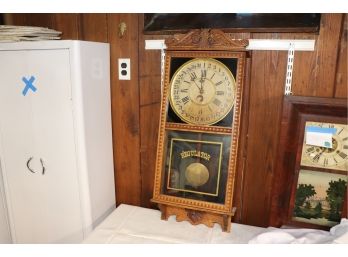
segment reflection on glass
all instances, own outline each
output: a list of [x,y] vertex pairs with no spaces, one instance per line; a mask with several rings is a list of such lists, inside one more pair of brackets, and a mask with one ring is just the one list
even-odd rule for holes
[[167,132],[168,139],[166,145],[166,155],[164,164],[165,174],[162,181],[162,193],[168,195],[223,204],[225,200],[225,193],[224,189],[226,185],[229,159],[229,150],[231,142],[231,137],[227,135],[220,135],[205,133],[200,133],[172,131]]

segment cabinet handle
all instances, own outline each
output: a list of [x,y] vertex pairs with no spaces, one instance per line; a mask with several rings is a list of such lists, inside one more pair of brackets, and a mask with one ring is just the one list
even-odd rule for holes
[[45,167],[42,159],[40,157],[40,161],[42,166],[42,175],[45,175]]
[[[37,173],[32,169],[31,169],[29,165],[31,161],[33,158],[34,157],[30,157],[27,162],[26,165],[28,169],[31,173]],[[40,158],[40,162],[42,166],[42,175],[45,175],[46,168],[45,168],[43,160]]]
[[29,166],[29,164],[33,158],[34,157],[30,157],[27,162],[26,165],[30,172],[34,173],[36,172],[32,170]]

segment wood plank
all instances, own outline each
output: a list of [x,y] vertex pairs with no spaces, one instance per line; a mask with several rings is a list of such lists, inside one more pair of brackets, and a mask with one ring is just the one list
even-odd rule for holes
[[45,27],[49,28],[54,29],[54,16],[53,14],[41,13],[35,13],[31,14],[25,14],[28,16],[27,21],[29,26],[36,26]]
[[150,37],[148,36],[144,37],[140,31],[139,50],[139,75],[141,92],[140,97],[140,105],[142,106],[146,105],[159,103],[161,98],[161,51],[157,50],[145,50],[145,39],[154,39],[154,37]]
[[157,205],[149,201],[152,197],[154,184],[155,166],[157,145],[158,129],[160,109],[160,103],[156,103],[158,104],[153,104],[140,107],[141,141],[141,146],[140,150],[141,158],[140,163],[141,167],[142,185],[141,206],[151,208],[157,208]]
[[21,26],[34,26],[45,27],[57,30],[62,32],[61,39],[79,39],[78,32],[79,23],[78,22],[78,14],[10,14],[7,19],[9,24]]
[[346,14],[345,13],[342,23],[342,28],[340,38],[338,57],[338,61],[335,82],[335,92],[334,97],[339,98],[346,98],[348,97],[347,88],[348,88],[347,83],[347,61],[348,57],[347,48],[348,26],[348,15]]
[[79,35],[78,31],[79,25],[78,14],[70,13],[66,13],[60,14],[62,13],[58,13],[56,14],[52,14],[52,18],[53,20],[52,25],[52,29],[54,29],[62,32],[61,37],[63,39],[79,39]]
[[80,25],[79,20],[79,14],[69,14],[65,13],[63,14],[53,14],[53,19],[52,28],[54,29],[62,32],[61,38],[64,39],[81,39],[79,33],[79,29]]
[[15,14],[8,14],[6,18],[6,22],[8,22],[8,25],[27,26],[37,26],[44,27],[53,28],[53,15],[51,14],[36,13],[36,14],[21,13],[17,13]]
[[[112,109],[113,137],[115,174],[116,196],[117,204],[123,203],[140,206],[141,192],[140,157],[139,118],[139,99],[138,76],[138,15],[132,14],[107,14],[108,26],[108,38],[111,48],[111,67],[112,75],[111,79]],[[130,58],[131,62],[131,80],[118,80],[118,58]],[[118,27],[121,22],[127,23],[127,30],[123,38],[118,37]]]
[[10,25],[23,26],[27,25],[27,18],[28,18],[26,14],[21,13],[17,13],[13,14],[4,14],[5,25]]
[[[271,183],[277,152],[277,143],[282,102],[287,58],[287,53],[282,51],[252,51],[251,77],[248,136],[247,155],[243,187],[244,189],[242,201],[242,223],[259,226],[267,226],[268,222]],[[286,38],[290,35],[282,34],[253,34],[253,38],[280,38]]]
[[144,21],[142,13],[139,16],[139,77],[140,99],[140,125],[140,169],[142,180],[141,191],[141,206],[146,207],[157,208],[156,204],[150,202],[153,192],[154,178],[157,144],[158,128],[160,112],[161,86],[161,52],[157,50],[145,50],[145,39],[156,39],[156,36],[144,36],[143,31],[143,23]]
[[79,29],[80,37],[81,39],[90,41],[103,42],[108,42],[108,32],[107,15],[105,14],[97,13],[99,14],[88,13],[86,14],[80,14],[79,16],[79,20],[81,25]]
[[316,37],[315,52],[299,52],[295,53],[293,77],[293,94],[303,96],[333,97],[334,95],[335,74],[337,61],[338,45],[340,35],[342,16],[342,14],[322,14],[321,21],[321,25],[319,35]]

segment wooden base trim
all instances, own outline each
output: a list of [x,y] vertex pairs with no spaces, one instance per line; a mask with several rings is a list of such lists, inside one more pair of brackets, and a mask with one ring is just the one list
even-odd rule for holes
[[172,215],[176,215],[176,220],[179,222],[183,221],[187,221],[194,225],[203,224],[209,227],[213,227],[215,222],[221,226],[223,232],[230,232],[231,228],[231,219],[233,215],[225,214],[208,213],[208,212],[194,210],[171,206],[162,204],[158,204],[159,208],[161,212],[161,220],[167,220]]

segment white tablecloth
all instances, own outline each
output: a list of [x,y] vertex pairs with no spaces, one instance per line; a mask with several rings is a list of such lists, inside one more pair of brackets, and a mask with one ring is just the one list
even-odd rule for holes
[[344,219],[329,231],[325,231],[313,229],[289,228],[264,228],[233,223],[232,224],[230,233],[222,232],[220,225],[216,224],[211,228],[204,225],[191,225],[188,221],[176,222],[175,217],[171,216],[167,222],[160,219],[161,214],[160,211],[122,204],[115,210],[85,239],[83,243],[103,244],[156,243],[206,243],[225,244],[260,243],[264,244],[275,243],[341,243],[348,244],[348,220]]
[[122,204],[118,208],[109,215],[84,241],[84,243],[99,243],[103,244],[132,243],[230,243],[246,243],[251,239],[265,230],[264,228],[232,223],[231,229],[231,233],[222,232],[221,227],[216,223],[213,228],[201,225],[192,226],[188,221],[176,222],[173,215],[166,221],[161,220],[161,215],[160,211]]

